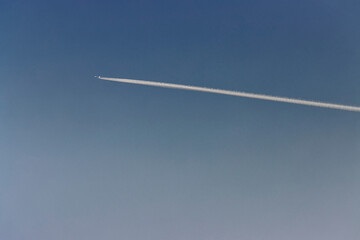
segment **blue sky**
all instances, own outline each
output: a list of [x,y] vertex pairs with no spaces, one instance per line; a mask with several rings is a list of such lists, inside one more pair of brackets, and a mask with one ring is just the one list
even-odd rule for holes
[[331,102],[360,106],[360,41],[359,18],[360,4],[356,1],[212,1],[14,1],[0,1],[0,220],[0,239],[7,239],[225,239],[359,239],[360,203],[360,115],[356,113],[209,94],[122,84],[98,80],[94,75],[140,79],[201,86]]

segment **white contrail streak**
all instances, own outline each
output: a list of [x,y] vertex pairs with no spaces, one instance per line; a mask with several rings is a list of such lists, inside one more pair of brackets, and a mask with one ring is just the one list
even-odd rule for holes
[[128,79],[116,78],[110,78],[106,77],[94,76],[100,79],[105,80],[126,83],[151,86],[167,88],[171,88],[187,90],[205,92],[242,97],[258,99],[273,101],[289,103],[304,105],[342,110],[360,112],[360,107],[354,106],[336,104],[321,102],[306,100],[295,99],[282,97],[272,96],[260,94],[256,94],[243,92],[224,90],[193,86],[176,84],[148,81]]

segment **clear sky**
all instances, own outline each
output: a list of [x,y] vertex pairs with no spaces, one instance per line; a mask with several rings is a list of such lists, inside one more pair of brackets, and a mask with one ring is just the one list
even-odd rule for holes
[[105,239],[150,240],[207,240],[258,239],[281,240],[293,239],[360,240],[360,117],[358,113],[195,92],[130,85],[98,80],[93,75],[139,79],[202,86],[360,106],[360,2],[353,0],[306,0],[302,1],[264,0],[222,1],[218,0],[148,1],[35,1],[0,0],[0,239],[19,240]]

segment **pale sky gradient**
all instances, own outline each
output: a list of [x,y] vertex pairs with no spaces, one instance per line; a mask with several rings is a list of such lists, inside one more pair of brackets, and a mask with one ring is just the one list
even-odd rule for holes
[[352,0],[250,1],[187,0],[183,1],[69,1],[35,1],[0,0],[0,239],[12,240],[115,239],[138,240],[231,240],[235,239],[300,240],[360,240],[360,114],[356,113],[203,93],[122,84],[96,79],[94,75],[111,76],[243,91],[360,106],[360,15],[360,2]]

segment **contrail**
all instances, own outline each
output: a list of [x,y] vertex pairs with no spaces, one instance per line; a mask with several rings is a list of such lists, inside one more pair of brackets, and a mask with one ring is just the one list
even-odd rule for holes
[[106,77],[94,76],[100,79],[105,80],[126,83],[153,86],[158,87],[179,89],[195,91],[206,92],[227,95],[243,97],[257,99],[273,101],[304,105],[319,107],[335,109],[343,110],[347,111],[360,112],[360,107],[354,106],[336,104],[321,102],[306,100],[297,99],[258,94],[242,92],[225,90],[194,86],[177,84],[148,81],[128,79],[118,78],[110,78]]

